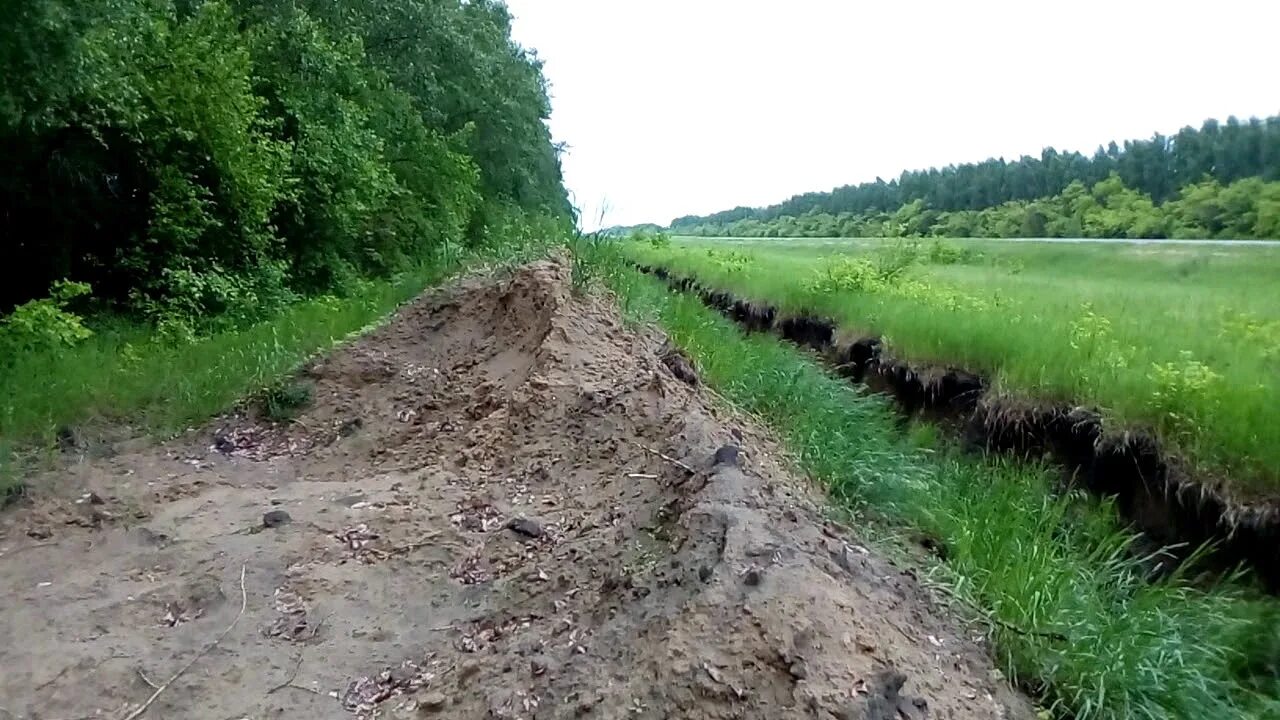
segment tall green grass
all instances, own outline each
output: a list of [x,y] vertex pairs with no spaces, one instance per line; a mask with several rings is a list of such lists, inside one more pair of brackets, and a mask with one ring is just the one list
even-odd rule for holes
[[1119,720],[1123,718],[1232,719],[1280,717],[1280,686],[1275,679],[1280,660],[1280,617],[1275,603],[1230,583],[1198,589],[1177,578],[1147,582],[1141,561],[1133,556],[1133,538],[1116,529],[1112,510],[1084,498],[1055,496],[1043,470],[1004,462],[981,462],[903,445],[891,410],[877,397],[859,393],[842,380],[826,374],[809,356],[765,335],[747,336],[691,296],[672,294],[655,281],[625,267],[608,247],[587,246],[598,274],[615,290],[625,313],[634,318],[656,319],[695,360],[703,379],[734,404],[761,417],[778,432],[801,466],[827,487],[835,503],[894,527],[915,527],[940,539],[947,556],[927,576],[958,597],[989,625],[999,665],[1012,680],[1036,693],[1050,717],[1084,720]]
[[928,240],[904,277],[914,283],[901,293],[852,289],[835,291],[813,284],[814,279],[845,257],[879,260],[888,252],[885,242],[813,243],[787,241],[723,243],[689,241],[662,248],[632,243],[627,250],[633,259],[696,276],[705,283],[794,312],[815,312],[833,317],[849,333],[883,335],[893,351],[917,362],[959,365],[988,375],[1000,391],[1035,399],[1094,405],[1119,427],[1148,427],[1204,474],[1223,479],[1241,497],[1276,494],[1280,482],[1280,248],[1244,248],[953,242],[941,253],[932,253]]
[[169,342],[155,334],[153,328],[115,319],[100,325],[90,340],[72,348],[24,354],[0,365],[0,498],[21,488],[22,477],[54,443],[60,428],[75,427],[82,433],[117,438],[140,432],[173,433],[225,410],[245,396],[262,389],[297,368],[304,360],[369,327],[401,304],[448,275],[481,263],[516,262],[545,253],[545,245],[504,246],[481,253],[444,255],[392,279],[363,282],[347,296],[305,299],[264,322],[199,338],[192,342]]

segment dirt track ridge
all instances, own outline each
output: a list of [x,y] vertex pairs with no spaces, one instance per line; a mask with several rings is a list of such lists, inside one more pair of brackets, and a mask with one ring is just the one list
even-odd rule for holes
[[77,463],[32,483],[45,491],[1,518],[0,718],[126,718],[187,662],[196,661],[155,699],[142,717],[207,719],[282,718],[1009,718],[1032,717],[1028,703],[999,680],[984,649],[966,636],[915,580],[824,517],[820,492],[789,472],[768,432],[710,402],[679,362],[664,361],[664,337],[624,326],[609,298],[572,294],[567,263],[546,261],[460,281],[409,304],[384,326],[308,368],[317,403],[290,426],[276,427],[239,414],[161,446],[140,444],[113,457]]

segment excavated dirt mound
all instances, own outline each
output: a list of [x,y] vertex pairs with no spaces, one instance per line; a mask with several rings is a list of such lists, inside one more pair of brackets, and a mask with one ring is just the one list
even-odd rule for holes
[[160,447],[138,448],[34,480],[42,494],[1,518],[0,715],[6,718],[475,718],[1030,718],[1030,706],[997,678],[984,651],[958,631],[913,579],[824,519],[816,491],[787,473],[766,433],[708,403],[658,336],[625,329],[607,300],[573,298],[565,264],[544,261],[504,275],[470,279],[409,304],[384,326],[308,369],[317,403],[286,428],[234,417]]

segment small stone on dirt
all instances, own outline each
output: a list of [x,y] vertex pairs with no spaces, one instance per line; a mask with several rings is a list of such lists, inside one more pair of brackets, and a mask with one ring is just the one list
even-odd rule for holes
[[760,584],[762,577],[761,571],[757,568],[752,567],[743,573],[743,582],[748,586],[757,586]]
[[64,425],[58,428],[56,432],[57,445],[61,451],[67,452],[75,450],[79,445],[79,441],[76,432],[72,427]]
[[506,527],[516,533],[523,536],[534,539],[541,537],[544,532],[542,527],[535,521],[525,518],[515,518],[508,522]]
[[104,505],[106,501],[101,496],[94,492],[90,491],[81,496],[77,501],[77,504]]
[[145,527],[137,527],[131,533],[139,543],[144,546],[161,547],[169,543],[170,537],[166,534],[157,532]]
[[458,679],[461,681],[468,679],[478,673],[480,669],[480,665],[476,660],[469,659],[462,662],[458,670]]
[[536,677],[544,675],[548,673],[555,674],[556,664],[554,660],[542,655],[536,655],[530,659],[530,671],[532,676]]
[[445,708],[448,703],[448,699],[443,693],[436,691],[426,693],[418,701],[418,708],[425,713],[435,713]]
[[288,513],[282,510],[274,510],[268,512],[263,515],[262,524],[264,528],[276,528],[289,523],[292,519]]
[[699,580],[704,583],[709,581],[713,575],[713,571],[711,567],[704,565],[699,568],[698,572]]
[[234,441],[224,434],[220,433],[214,437],[213,446],[214,450],[225,455],[228,455],[237,448]]
[[348,437],[354,434],[363,427],[363,420],[357,417],[349,419],[342,423],[338,430],[339,437]]
[[737,466],[739,462],[740,451],[738,447],[731,445],[725,445],[718,449],[715,453],[712,463],[713,467],[730,466]]

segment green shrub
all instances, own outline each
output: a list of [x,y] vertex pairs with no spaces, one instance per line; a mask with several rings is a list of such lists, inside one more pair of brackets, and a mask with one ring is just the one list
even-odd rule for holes
[[18,353],[54,350],[73,346],[93,335],[92,331],[86,327],[80,317],[66,310],[66,306],[75,298],[90,295],[91,289],[88,284],[62,280],[53,284],[49,297],[27,302],[19,306],[8,316],[0,320],[0,359],[9,358]]

